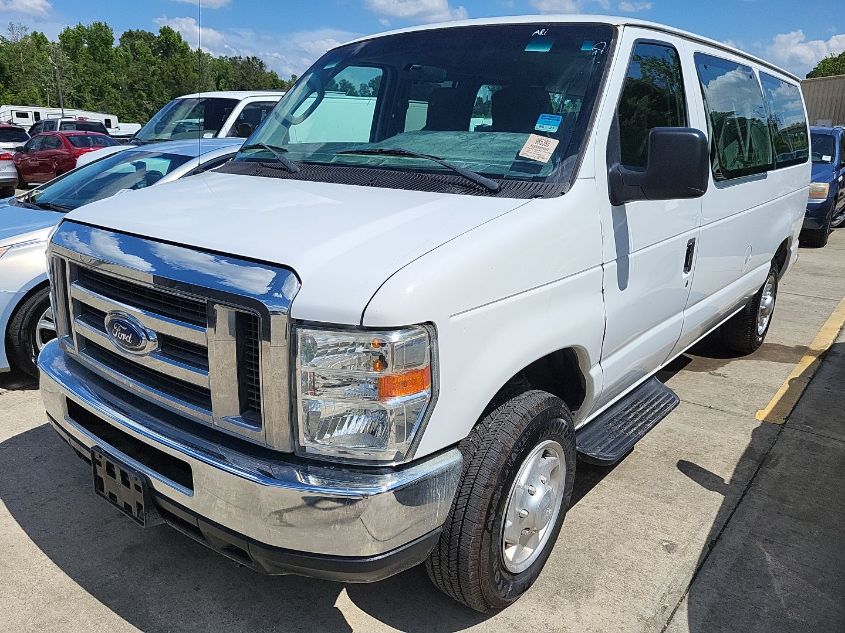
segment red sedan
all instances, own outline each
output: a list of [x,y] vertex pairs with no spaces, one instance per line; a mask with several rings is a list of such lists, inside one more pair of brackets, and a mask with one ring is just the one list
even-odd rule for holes
[[63,131],[61,132],[44,132],[33,137],[14,155],[13,160],[18,173],[19,186],[24,187],[30,183],[44,183],[76,167],[77,158],[87,152],[119,144],[109,136],[99,133],[76,131]]

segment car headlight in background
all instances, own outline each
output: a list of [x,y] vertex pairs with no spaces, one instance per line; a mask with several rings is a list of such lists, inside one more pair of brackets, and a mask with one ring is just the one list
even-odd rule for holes
[[396,463],[407,459],[415,436],[419,430],[432,400],[432,373],[433,329],[421,325],[393,330],[334,330],[303,327],[296,329],[297,355],[296,369],[299,446],[308,454],[373,462]]
[[822,200],[827,198],[829,193],[829,183],[811,183],[809,190],[809,199],[820,199]]

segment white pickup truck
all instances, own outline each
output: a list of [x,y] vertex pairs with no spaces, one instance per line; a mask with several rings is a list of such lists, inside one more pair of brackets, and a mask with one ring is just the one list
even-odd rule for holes
[[529,588],[546,562],[570,504],[577,459],[614,464],[679,402],[655,377],[655,372],[712,331],[739,354],[759,348],[771,323],[779,281],[796,258],[810,175],[806,115],[797,77],[723,44],[666,27],[622,18],[533,16],[427,26],[364,38],[329,51],[304,74],[228,165],[193,178],[85,206],[67,215],[52,237],[49,253],[57,337],[40,355],[41,387],[49,419],[63,439],[93,466],[94,490],[142,526],[162,521],[236,561],[267,573],[292,573],[349,581],[374,581],[424,562],[435,585],[477,611],[503,608]]

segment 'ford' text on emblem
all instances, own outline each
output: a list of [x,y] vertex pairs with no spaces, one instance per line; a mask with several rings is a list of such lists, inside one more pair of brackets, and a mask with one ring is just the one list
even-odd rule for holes
[[157,348],[157,339],[155,333],[147,329],[135,318],[123,312],[115,311],[107,313],[104,322],[107,335],[114,345],[120,349],[135,354],[148,354]]

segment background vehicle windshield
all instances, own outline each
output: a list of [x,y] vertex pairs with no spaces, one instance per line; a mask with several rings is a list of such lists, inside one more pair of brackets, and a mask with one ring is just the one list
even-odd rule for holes
[[54,205],[68,211],[89,203],[112,196],[122,190],[136,190],[151,186],[191,159],[187,156],[154,152],[130,151],[121,151],[72,171],[65,175],[33,191],[28,201],[40,205]]
[[[330,51],[308,71],[244,146],[260,143],[284,148],[286,157],[297,162],[449,173],[444,167],[425,159],[391,156],[340,155],[343,150],[403,149],[437,156],[459,166],[495,178],[543,181],[569,179],[586,130],[614,30],[610,26],[587,24],[524,24],[481,26],[421,31],[363,41]],[[272,153],[259,147],[243,150],[236,160],[273,161]]]
[[20,142],[24,143],[29,140],[29,137],[24,130],[16,128],[0,128],[0,142]]
[[80,131],[95,132],[107,134],[107,130],[103,124],[99,122],[87,121],[66,121],[60,123],[60,130],[65,131]]
[[170,102],[151,118],[135,136],[133,140],[141,142],[175,140],[193,138],[209,138],[215,136],[238,103],[237,99],[215,98],[194,98],[176,99]]
[[811,133],[812,163],[829,164],[833,162],[835,155],[835,138],[832,134]]
[[119,143],[110,137],[101,135],[71,135],[66,138],[73,146],[78,148],[103,147],[118,145]]

